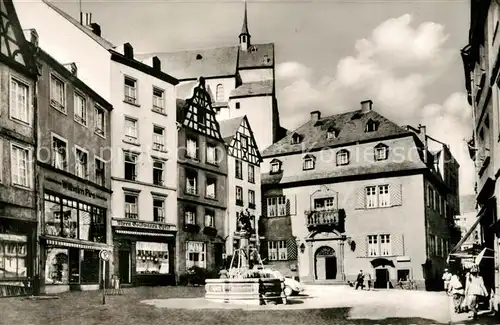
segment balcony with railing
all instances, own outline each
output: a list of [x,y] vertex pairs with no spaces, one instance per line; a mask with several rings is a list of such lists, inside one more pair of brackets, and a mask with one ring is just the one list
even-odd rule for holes
[[318,209],[316,210],[309,210],[305,211],[306,219],[306,226],[310,232],[315,231],[329,231],[336,230],[341,232],[345,232],[344,221],[345,217],[345,213],[343,209]]

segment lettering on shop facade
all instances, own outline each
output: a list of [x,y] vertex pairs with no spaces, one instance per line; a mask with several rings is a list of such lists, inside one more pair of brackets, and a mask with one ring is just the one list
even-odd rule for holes
[[174,231],[176,230],[176,226],[174,225],[158,223],[139,222],[130,220],[126,220],[114,219],[112,221],[112,225],[115,226],[122,227],[135,228],[148,229],[155,230]]
[[104,197],[103,197],[92,191],[87,188],[84,188],[78,185],[75,185],[65,180],[59,181],[49,177],[46,177],[45,180],[60,185],[64,189],[78,194],[84,196],[94,199],[99,199],[104,201],[108,200]]

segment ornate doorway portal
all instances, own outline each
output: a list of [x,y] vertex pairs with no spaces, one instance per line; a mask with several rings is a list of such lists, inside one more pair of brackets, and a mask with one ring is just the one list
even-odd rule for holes
[[328,246],[322,246],[316,250],[315,257],[315,268],[316,280],[333,280],[337,278],[337,259],[336,254],[334,249]]

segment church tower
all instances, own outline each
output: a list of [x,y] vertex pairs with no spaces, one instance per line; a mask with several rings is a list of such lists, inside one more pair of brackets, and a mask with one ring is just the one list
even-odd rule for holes
[[240,32],[239,39],[240,47],[242,51],[246,51],[249,49],[250,45],[250,39],[251,37],[248,30],[247,13],[247,3],[245,0],[244,18],[241,33]]

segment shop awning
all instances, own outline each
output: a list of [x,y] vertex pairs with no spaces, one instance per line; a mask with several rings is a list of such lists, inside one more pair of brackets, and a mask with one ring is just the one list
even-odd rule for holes
[[77,248],[91,250],[112,250],[111,248],[107,246],[95,245],[83,243],[51,239],[46,239],[46,244],[49,246],[66,247],[73,248]]
[[482,259],[487,258],[494,258],[494,256],[486,256],[486,252],[493,252],[494,255],[494,251],[492,249],[488,248],[484,248],[475,258],[475,264],[479,265],[481,263]]
[[460,250],[460,248],[463,244],[471,235],[480,222],[482,217],[484,216],[487,209],[488,205],[484,205],[480,212],[479,212],[475,221],[471,227],[467,232],[455,246],[452,250],[451,250],[449,255],[454,255],[452,254]]
[[119,234],[135,235],[140,236],[147,236],[166,237],[174,237],[174,235],[172,234],[158,233],[148,232],[144,232],[128,230],[116,229],[115,232]]

